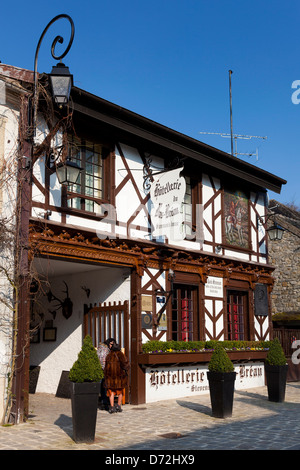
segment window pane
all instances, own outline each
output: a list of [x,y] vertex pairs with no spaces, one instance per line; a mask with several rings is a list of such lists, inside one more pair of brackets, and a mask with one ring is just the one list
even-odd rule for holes
[[178,340],[178,294],[177,289],[174,289],[172,299],[172,323],[171,327],[172,331],[172,339],[174,340]]
[[[103,197],[103,186],[102,182],[103,174],[103,170],[102,149],[101,145],[90,142],[84,142],[74,138],[70,143],[69,150],[70,159],[75,162],[83,169],[76,184],[68,186],[69,191],[77,193],[101,200]],[[73,198],[68,201],[69,207],[86,210],[86,211],[99,213],[100,209],[100,201],[97,203],[91,199],[77,198]]]
[[229,340],[245,340],[245,316],[247,313],[245,310],[245,294],[243,293],[231,292],[233,293],[228,293],[227,300],[227,316],[228,332],[227,330]]
[[194,287],[179,287],[179,286],[174,289],[172,301],[172,340],[193,341],[193,326],[194,314],[193,295]]

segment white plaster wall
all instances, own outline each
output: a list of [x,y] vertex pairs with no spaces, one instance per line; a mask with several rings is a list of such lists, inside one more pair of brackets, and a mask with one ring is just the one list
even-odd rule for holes
[[[13,332],[14,300],[14,290],[7,276],[1,269],[0,280],[0,423],[1,423],[5,407],[7,382],[10,371],[12,359]],[[13,269],[14,265],[12,261],[14,255],[8,250],[2,250],[0,258],[1,268],[5,269],[9,276],[13,279]]]
[[238,259],[242,260],[246,262],[249,261],[249,255],[246,253],[244,253],[232,250],[227,249],[225,250],[224,251],[224,255],[232,259]]
[[[268,318],[265,318],[265,320],[262,325],[261,325],[256,316],[254,318],[255,336],[255,340],[258,340],[260,336],[261,337],[264,337],[267,342],[270,338],[270,336],[269,332],[267,333],[266,334],[268,327],[269,329],[269,323]],[[259,336],[258,337],[257,332],[259,332]]]
[[[132,224],[144,228],[148,229],[149,225],[147,215],[151,210],[150,201],[141,208],[141,201],[146,197],[148,192],[144,188],[143,167],[144,169],[144,163],[137,149],[124,144],[120,144],[122,151],[135,182],[136,189],[130,179],[116,197],[116,206],[117,220],[125,224],[133,216]],[[123,161],[116,148],[116,187],[129,175],[124,165]],[[152,240],[151,234],[144,230],[130,228],[129,233],[130,238],[145,240]],[[163,168],[164,164],[163,160],[155,156],[151,156],[151,165],[154,172],[158,171]],[[117,227],[117,232],[122,238],[126,233],[123,227]]]
[[[214,319],[213,322],[210,317],[205,313],[205,327],[208,333],[206,336],[206,340],[208,340],[212,337],[217,337],[220,341],[224,340],[224,334],[220,338],[218,336],[224,327],[224,315],[221,315],[217,322],[215,322],[215,317],[220,313],[223,308],[223,301],[213,299],[209,299],[205,298],[204,303],[205,301],[205,307],[209,313]],[[215,316],[214,313],[214,307],[215,309]],[[213,330],[215,326],[215,331]]]
[[[6,220],[6,226],[14,231],[16,203],[16,154],[18,147],[18,125],[19,111],[8,101],[6,102],[5,93],[4,98],[0,105],[0,161],[1,183],[1,202],[0,206],[1,218]],[[10,372],[12,357],[13,319],[13,289],[11,284],[9,278],[13,279],[14,274],[13,271],[14,267],[13,258],[14,258],[13,247],[7,247],[1,250],[0,255],[1,275],[0,273],[0,382],[0,424],[4,418],[7,396],[8,377]]]
[[[42,157],[38,159],[33,168],[33,175],[44,187],[45,165],[45,157]],[[34,184],[32,186],[32,201],[34,202],[45,203],[45,196],[41,191],[39,187]]]
[[222,244],[222,222],[221,203],[221,194],[220,194],[216,197],[214,205],[215,207],[215,213],[221,213],[215,221],[215,243]]
[[[166,274],[164,270],[158,277],[157,277],[156,282],[160,285],[161,289],[165,291],[166,289]],[[145,271],[144,273],[141,282],[142,289],[144,287],[145,287],[150,280],[150,276]],[[159,312],[162,308],[164,304],[160,304],[160,303],[156,301],[156,313],[159,314]],[[142,331],[142,342],[143,344],[150,340],[149,339]],[[156,275],[158,271],[157,269],[149,268],[149,270],[152,275],[152,276],[156,276]],[[160,339],[160,341],[166,341],[167,339],[167,329]],[[151,295],[150,291],[152,291],[154,286],[156,288],[156,284],[155,286],[152,285],[149,289],[149,294],[145,294],[147,295]],[[143,314],[148,313],[142,310],[141,313]],[[150,328],[149,332],[152,333],[152,329]],[[158,328],[159,332],[163,331]],[[161,294],[158,296],[162,296]]]
[[[256,234],[254,233],[252,238],[253,246],[254,251],[258,251],[261,255],[266,255],[267,251],[266,240],[262,241],[266,235],[265,229],[263,225],[266,221],[266,211],[265,206],[266,202],[265,193],[260,193],[257,199],[255,206],[256,213],[251,206],[250,218],[251,216],[251,222],[253,226],[258,228],[258,241],[260,244],[260,246],[257,246],[256,241]],[[260,256],[257,261],[263,263],[267,262],[266,258]],[[253,203],[256,199],[256,193],[251,193],[251,200]],[[258,225],[257,220],[257,214],[262,218],[263,224],[260,222]]]
[[[224,315],[220,315],[220,318],[216,322],[216,318],[220,313],[224,307],[223,301],[224,293],[223,278],[210,276],[207,281],[205,289],[204,305],[207,312],[205,312],[205,329],[207,330],[206,339],[208,341],[211,337],[213,338],[218,337],[219,340],[224,340],[224,335],[219,336],[220,332],[224,329]],[[215,285],[214,282],[218,283],[219,287],[216,289],[213,287],[208,287]],[[215,290],[213,293],[211,289]]]
[[1,217],[6,217],[10,219],[14,213],[16,198],[16,175],[17,163],[16,159],[18,147],[18,126],[19,112],[11,106],[7,105],[0,105],[0,122],[1,144],[0,162],[1,180],[4,184],[1,184],[2,196]]
[[[53,326],[57,328],[57,338],[55,342],[44,342],[41,328],[40,343],[35,344],[31,344],[30,359],[31,365],[41,366],[36,392],[56,394],[62,370],[70,370],[77,357],[82,345],[83,333],[84,304],[119,301],[123,302],[130,299],[130,277],[127,269],[119,268],[102,267],[92,271],[82,272],[75,274],[70,274],[49,279],[52,291],[55,296],[61,299],[65,299],[65,285],[63,281],[67,283],[69,290],[69,295],[73,303],[73,315],[68,319],[64,318],[60,310],[57,311],[55,319],[53,321]],[[41,299],[42,305],[41,309],[45,313],[44,325],[46,320],[54,319],[49,310],[53,310],[55,302],[48,303],[46,295]],[[91,291],[89,299],[81,286],[87,286]]]
[[[151,201],[142,207],[141,202],[147,194],[143,186],[144,180],[144,163],[137,149],[121,143],[121,149],[134,179],[136,188],[130,178],[116,197],[116,207],[109,209],[109,205],[105,205],[105,209],[110,215],[99,221],[93,221],[67,214],[67,224],[79,227],[88,227],[95,230],[101,238],[108,236],[127,238],[143,240],[152,240],[152,234],[147,232],[149,225],[147,216],[151,209]],[[209,202],[215,193],[214,188],[220,190],[220,179],[213,178],[214,189],[208,175],[203,173],[202,181],[203,219],[206,223],[203,227],[204,240],[211,243],[222,244],[222,236],[221,193],[214,198],[214,204],[210,204],[204,209],[205,204]],[[198,241],[182,240],[172,246],[179,248],[197,251],[202,250],[208,253],[214,252],[211,244],[203,244]],[[54,172],[50,178],[50,191],[49,200],[51,204],[59,207],[61,202],[61,188]],[[246,261],[266,262],[265,257],[247,254],[242,251],[226,249],[224,255],[231,258]],[[128,172],[116,147],[115,172],[116,188],[127,177]],[[250,230],[254,251],[258,249],[256,241],[256,216],[255,211],[251,208],[250,213],[251,226]],[[264,214],[265,199],[264,194],[259,195],[257,202],[255,193],[251,193],[252,204],[256,201],[256,209],[260,216]],[[44,159],[40,159],[35,165],[34,170],[35,175],[42,185],[44,185]],[[151,168],[154,173],[163,168],[163,159],[151,155]],[[33,184],[33,200],[43,202],[44,196],[38,187]],[[53,211],[49,218],[50,221],[61,222],[61,214]],[[43,218],[43,212],[39,209],[33,209],[33,216]],[[139,228],[130,227],[128,235],[126,227],[128,220],[133,217],[132,225]],[[265,255],[266,251],[265,242],[259,248],[260,255]],[[155,241],[165,243],[163,237]],[[43,134],[43,127],[41,127],[39,140]],[[260,234],[260,241],[264,235],[264,229]],[[219,217],[214,221],[214,216],[219,213]],[[110,223],[109,219],[115,221]],[[215,233],[215,239],[212,234]],[[116,224],[117,220],[120,224]]]

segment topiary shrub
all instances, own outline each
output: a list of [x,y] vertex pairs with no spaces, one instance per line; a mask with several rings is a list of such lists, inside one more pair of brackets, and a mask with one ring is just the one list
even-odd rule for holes
[[232,372],[234,371],[234,367],[232,362],[221,344],[217,344],[213,353],[212,354],[211,359],[208,366],[208,370],[211,372]]
[[70,381],[78,383],[89,382],[100,382],[104,375],[97,353],[92,341],[91,337],[87,335],[84,339],[83,343],[82,348],[78,355],[78,358],[73,365],[70,371],[69,376]]
[[270,342],[269,350],[265,361],[267,365],[279,366],[286,365],[287,361],[283,350],[279,340],[280,339],[276,338],[274,340]]

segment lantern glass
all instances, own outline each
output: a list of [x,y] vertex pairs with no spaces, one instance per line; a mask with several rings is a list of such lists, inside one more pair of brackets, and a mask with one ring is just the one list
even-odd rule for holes
[[269,237],[271,241],[281,240],[283,235],[284,230],[282,227],[275,223],[275,225],[274,225],[267,230],[268,232]]
[[75,163],[69,160],[68,160],[64,163],[59,163],[57,166],[56,171],[60,184],[64,184],[68,185],[75,184],[79,176],[80,172],[82,169]]
[[62,107],[68,103],[70,95],[72,84],[73,86],[73,78],[69,71],[69,68],[64,65],[65,64],[60,63],[52,68],[51,74],[49,74],[50,79],[52,88],[53,99],[57,103],[59,107]]

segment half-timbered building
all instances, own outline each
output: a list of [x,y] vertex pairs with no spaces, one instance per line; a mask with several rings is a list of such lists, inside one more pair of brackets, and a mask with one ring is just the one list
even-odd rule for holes
[[[36,139],[40,146],[30,171],[29,261],[31,277],[35,282],[25,295],[30,307],[27,334],[30,338],[30,366],[39,370],[35,391],[56,394],[64,376],[76,360],[84,335],[91,334],[95,345],[111,336],[116,338],[130,360],[130,385],[126,393],[126,400],[136,404],[156,399],[152,392],[160,383],[187,383],[192,375],[200,377],[208,356],[169,353],[164,356],[142,354],[142,345],[150,340],[198,341],[203,340],[266,340],[271,338],[271,314],[270,295],[273,285],[272,268],[268,261],[268,243],[265,224],[269,190],[279,193],[284,180],[251,164],[73,86],[68,114],[71,125],[64,131],[51,135],[51,144],[43,145],[50,130],[46,112],[39,114]],[[82,170],[75,184],[59,184],[56,166],[66,157],[78,164]],[[10,81],[26,89],[30,84],[30,79],[24,84],[10,67]],[[7,124],[4,119],[0,128],[0,144],[8,141]],[[256,350],[247,354],[247,361],[261,359]],[[174,395],[166,386],[159,399]],[[1,64],[2,77],[8,76],[8,69]],[[1,110],[12,106],[8,100],[1,106]],[[263,300],[256,309],[255,302],[257,296]],[[40,109],[45,111],[45,101],[41,100]]]

